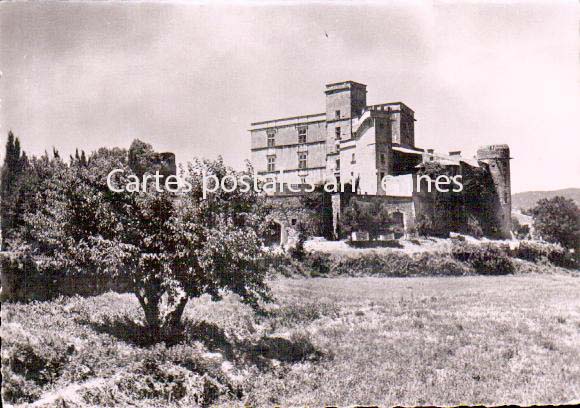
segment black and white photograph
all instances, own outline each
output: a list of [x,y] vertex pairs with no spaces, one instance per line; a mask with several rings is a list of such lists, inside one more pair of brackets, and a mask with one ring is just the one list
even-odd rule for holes
[[0,2],[0,137],[1,405],[5,407],[185,407],[346,407],[569,406],[580,404],[580,3],[576,1],[442,1],[160,1],[21,0]]

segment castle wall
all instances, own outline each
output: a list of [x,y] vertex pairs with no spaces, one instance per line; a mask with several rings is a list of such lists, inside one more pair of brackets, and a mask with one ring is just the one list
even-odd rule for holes
[[[485,172],[472,159],[462,158],[456,154],[436,154],[430,149],[422,157],[416,155],[415,140],[414,111],[401,102],[388,103],[366,106],[366,86],[352,81],[347,81],[325,85],[326,107],[325,113],[253,123],[251,128],[252,162],[260,175],[273,178],[286,184],[320,184],[332,181],[338,177],[343,184],[355,180],[358,196],[370,200],[381,200],[395,210],[398,205],[405,216],[407,226],[414,224],[416,213],[435,213],[434,196],[414,194],[410,198],[407,187],[409,175],[416,174],[418,162],[436,159],[445,166],[456,166],[458,171],[466,163],[479,171],[473,173],[476,180],[481,177],[479,184],[494,185],[482,193],[480,187],[461,197],[450,197],[448,205],[454,208],[452,216],[436,217],[456,230],[463,230],[467,219],[475,215],[489,236],[495,235],[499,224],[500,234],[504,237],[509,237],[511,228],[511,196],[509,150],[507,145],[486,146],[478,150],[477,157]],[[340,226],[341,197],[334,199],[334,230]],[[386,176],[394,176],[392,189],[383,190],[381,180]],[[299,143],[299,129],[304,127],[308,130],[306,143]],[[299,154],[307,154],[307,167],[299,169]],[[275,145],[268,147],[268,133],[275,132]],[[275,158],[275,171],[268,171],[268,159]],[[394,190],[405,193],[393,200]],[[447,205],[445,201],[437,200],[439,207]]]

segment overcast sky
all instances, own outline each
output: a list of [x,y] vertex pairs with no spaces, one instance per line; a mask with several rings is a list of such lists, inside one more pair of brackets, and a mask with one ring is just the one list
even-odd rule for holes
[[509,143],[512,153],[512,191],[520,191],[580,187],[580,86],[579,7],[576,1],[565,3],[474,4],[420,3],[306,5],[302,4],[256,6],[251,3],[213,6],[181,3],[0,3],[0,64],[1,76],[0,141],[4,145],[8,129],[12,129],[28,153],[39,154],[55,146],[66,156],[77,147],[89,152],[101,146],[129,146],[134,137],[152,143],[156,150],[176,152],[179,162],[196,156],[211,157],[222,155],[226,162],[238,168],[249,155],[249,122],[324,111],[324,84],[348,79],[367,84],[369,104],[401,100],[416,111],[416,145],[441,151],[460,150],[471,156],[480,144]]

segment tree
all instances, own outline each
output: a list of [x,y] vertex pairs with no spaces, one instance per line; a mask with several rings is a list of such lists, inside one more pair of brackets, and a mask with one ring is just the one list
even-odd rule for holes
[[[238,294],[244,302],[256,307],[260,301],[269,299],[269,290],[265,283],[266,266],[263,260],[260,236],[266,215],[259,195],[252,191],[245,193],[239,189],[229,192],[220,189],[203,200],[202,193],[202,171],[221,180],[238,180],[250,171],[238,172],[226,167],[221,159],[214,161],[196,161],[183,170],[183,177],[193,186],[189,192],[180,194],[165,191],[159,192],[152,187],[140,193],[116,192],[107,189],[106,178],[110,171],[117,169],[123,170],[115,182],[120,186],[127,183],[133,173],[125,151],[102,149],[88,157],[89,166],[73,166],[61,165],[52,177],[46,181],[48,191],[45,206],[26,218],[30,235],[28,250],[36,256],[43,258],[42,267],[51,270],[64,270],[68,273],[83,274],[105,274],[113,279],[128,278],[132,290],[142,307],[149,332],[157,340],[168,339],[180,331],[182,314],[189,299],[208,293],[216,300],[226,291]],[[149,154],[150,150],[146,145],[140,154]],[[146,162],[137,157],[137,163]]]
[[12,131],[9,131],[5,150],[4,161],[1,172],[0,189],[0,214],[2,237],[2,249],[6,248],[15,231],[21,224],[21,206],[22,202],[19,198],[20,194],[20,186],[22,177],[27,166],[28,160],[25,153],[21,152],[20,143],[19,139],[15,137]]
[[324,191],[324,184],[315,185],[313,192],[301,195],[299,199],[301,207],[306,210],[307,216],[302,218],[310,220],[309,225],[305,226],[311,235],[319,235],[329,239],[333,239],[333,226],[332,203],[332,198],[330,193]]
[[368,232],[371,239],[376,239],[380,234],[392,229],[394,225],[394,221],[387,208],[379,202],[369,203],[359,203],[356,199],[352,199],[343,212],[342,217],[342,224],[345,232],[350,235],[353,232],[363,231]]
[[531,210],[533,218],[533,226],[536,234],[546,241],[555,243],[559,243],[566,248],[579,250],[580,236],[580,210],[574,201],[561,196],[557,196],[550,199],[542,199],[538,201],[535,207]]

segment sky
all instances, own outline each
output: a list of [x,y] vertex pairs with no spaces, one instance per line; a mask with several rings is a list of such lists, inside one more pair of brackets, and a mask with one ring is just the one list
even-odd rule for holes
[[440,151],[461,150],[470,157],[481,144],[509,143],[512,157],[512,192],[580,187],[580,7],[577,2],[494,3],[412,2],[368,3],[242,2],[213,4],[178,2],[4,2],[0,4],[0,142],[3,146],[10,129],[20,138],[24,151],[38,155],[54,146],[66,157],[77,148],[90,152],[102,146],[128,147],[135,137],[152,144],[157,151],[173,151],[181,163],[196,157],[214,158],[221,154],[226,163],[239,168],[250,155],[249,124],[256,121],[325,111],[324,84],[352,79],[367,85],[367,104],[402,101],[416,111],[416,146]]

